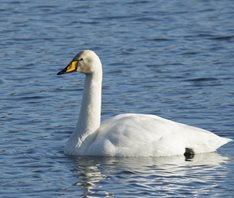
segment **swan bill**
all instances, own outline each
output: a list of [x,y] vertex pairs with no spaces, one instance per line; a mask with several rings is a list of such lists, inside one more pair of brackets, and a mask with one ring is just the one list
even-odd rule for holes
[[57,75],[61,75],[67,73],[71,73],[77,71],[78,61],[76,60],[74,60],[70,62],[67,67],[66,67],[62,70],[57,73]]

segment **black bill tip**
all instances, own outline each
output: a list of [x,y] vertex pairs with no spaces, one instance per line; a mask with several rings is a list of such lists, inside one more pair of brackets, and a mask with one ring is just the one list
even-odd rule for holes
[[62,70],[57,73],[57,75],[61,75],[65,73],[66,73],[66,69],[64,69]]

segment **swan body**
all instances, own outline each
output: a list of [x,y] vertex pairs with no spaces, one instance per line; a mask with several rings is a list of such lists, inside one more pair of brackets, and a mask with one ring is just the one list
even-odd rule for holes
[[142,156],[164,156],[181,155],[185,154],[188,150],[194,153],[200,153],[213,152],[223,145],[233,140],[221,137],[220,137],[213,133],[206,130],[179,123],[153,115],[143,114],[120,114],[100,123],[101,107],[102,72],[102,65],[98,56],[92,50],[85,50],[76,55],[69,65],[57,74],[69,73],[76,71],[86,75],[84,92],[82,102],[79,119],[75,130],[69,139],[65,147],[65,153],[71,155],[106,156],[133,157]]

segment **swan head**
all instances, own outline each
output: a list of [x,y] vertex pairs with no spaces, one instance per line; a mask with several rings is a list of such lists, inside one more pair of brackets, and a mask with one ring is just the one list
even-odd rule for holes
[[93,73],[102,71],[102,66],[101,62],[99,58],[95,52],[91,50],[86,50],[79,52],[72,60],[64,69],[57,73],[57,75],[59,75],[67,73],[77,72],[87,74],[91,74]]

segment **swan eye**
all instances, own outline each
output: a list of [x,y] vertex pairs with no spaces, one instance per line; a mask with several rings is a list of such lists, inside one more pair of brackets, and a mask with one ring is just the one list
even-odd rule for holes
[[79,61],[83,61],[83,58],[80,58]]

